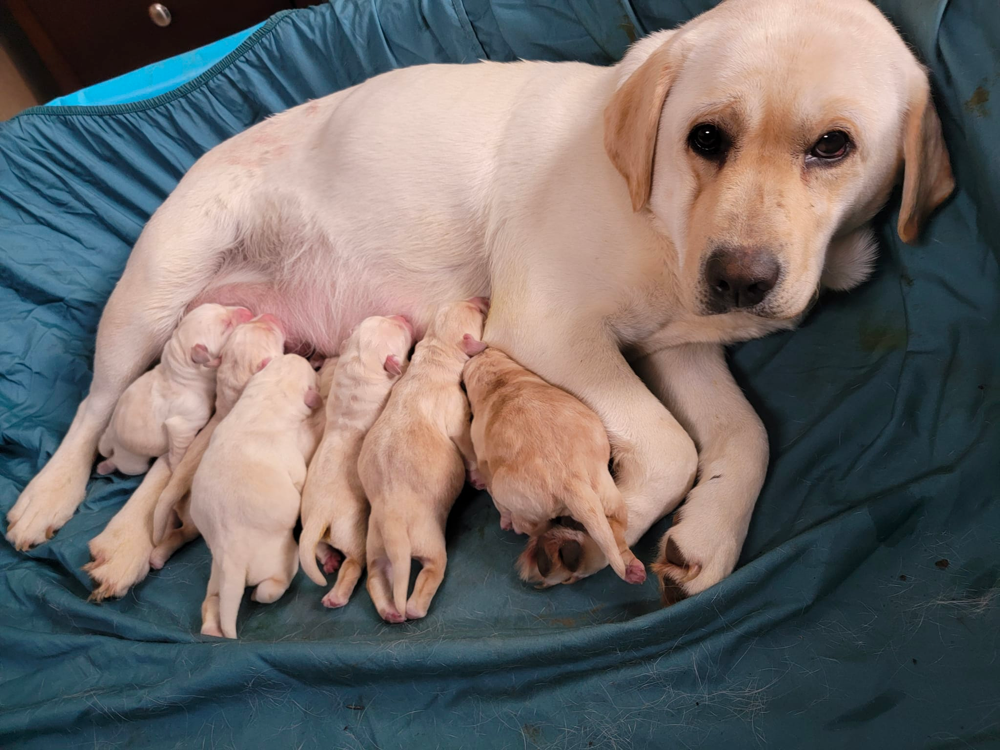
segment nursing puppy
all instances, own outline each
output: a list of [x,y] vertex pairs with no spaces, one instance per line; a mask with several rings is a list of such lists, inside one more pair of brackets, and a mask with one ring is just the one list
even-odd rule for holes
[[[175,551],[198,535],[198,531],[190,517],[189,504],[185,499],[190,491],[193,478],[217,426],[229,413],[239,398],[251,377],[272,359],[283,354],[284,336],[280,323],[271,315],[265,314],[236,327],[221,350],[216,379],[215,413],[188,448],[179,464],[175,467],[168,484],[161,494],[156,506],[153,523],[153,541],[156,546],[150,557],[150,566],[159,570]],[[171,521],[180,522],[171,529]]]
[[[362,321],[345,343],[334,371],[330,397],[325,404],[326,422],[322,440],[310,464],[302,497],[299,555],[302,568],[315,583],[325,586],[326,580],[316,563],[318,555],[327,574],[340,567],[336,583],[322,600],[325,607],[338,608],[347,603],[365,567],[369,506],[358,473],[358,459],[364,438],[384,407],[392,388],[406,368],[414,331],[407,319],[397,316],[392,318],[372,317]],[[336,553],[344,555],[342,565]]]
[[[630,550],[624,536],[627,523],[626,505],[608,469],[611,449],[606,430],[597,416],[576,398],[520,366],[500,350],[490,348],[469,360],[463,374],[472,413],[471,437],[478,464],[478,470],[502,518],[502,525],[535,538],[549,529],[551,519],[567,515],[580,522],[606,556],[615,572],[630,584],[645,581],[645,568]],[[522,578],[535,581],[529,565],[521,564]]]
[[305,482],[307,465],[315,448],[314,412],[320,405],[316,374],[306,359],[288,353],[272,360],[252,378],[228,416],[218,425],[195,475],[191,491],[190,514],[212,552],[212,570],[202,611],[202,634],[235,638],[238,609],[246,586],[256,586],[254,601],[272,603],[284,593],[299,566],[293,530],[298,519],[302,486]]
[[[481,297],[440,306],[423,340],[418,343],[406,374],[393,389],[385,409],[365,438],[358,462],[358,473],[371,506],[367,541],[368,591],[380,617],[389,622],[423,618],[443,578],[446,564],[445,527],[448,514],[464,483],[467,470],[476,465],[469,435],[469,405],[461,386],[462,370],[469,356],[468,342],[480,340],[487,304]],[[411,559],[417,559],[422,565],[411,597],[407,600]]]
[[250,320],[251,312],[245,308],[206,304],[196,308],[183,317],[164,349],[159,364],[134,382],[122,395],[116,406],[109,425],[100,440],[99,451],[106,459],[97,466],[98,474],[107,474],[117,470],[130,476],[148,471],[150,459],[167,454],[170,467],[175,467],[198,432],[210,420],[216,385],[215,368],[219,366],[218,355],[235,326]]

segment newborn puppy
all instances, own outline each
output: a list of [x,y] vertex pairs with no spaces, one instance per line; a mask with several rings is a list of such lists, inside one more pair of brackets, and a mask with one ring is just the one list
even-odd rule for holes
[[[154,513],[153,540],[156,546],[150,557],[151,568],[160,569],[175,551],[198,535],[198,531],[190,517],[186,500],[193,478],[218,424],[233,408],[251,377],[272,359],[283,354],[284,336],[280,323],[271,315],[265,314],[236,327],[222,348],[216,379],[215,413],[188,448],[179,464],[175,467],[168,484],[161,494]],[[174,520],[180,520],[179,526],[171,526]]]
[[[617,574],[631,584],[645,581],[645,568],[630,550],[624,537],[627,520],[626,505],[608,469],[611,451],[608,436],[600,419],[579,400],[522,367],[501,351],[490,348],[473,357],[465,366],[464,378],[472,413],[471,437],[481,476],[501,515],[501,525],[536,538],[550,527],[552,518],[567,516],[579,521],[602,551]],[[545,575],[545,550],[538,551],[535,545],[539,570]],[[570,545],[562,552],[571,557],[574,549]]]
[[192,483],[190,514],[212,552],[212,570],[202,611],[202,633],[235,638],[237,613],[246,586],[257,586],[253,598],[261,603],[272,603],[285,592],[299,565],[293,531],[297,520],[307,464],[316,446],[313,411],[321,405],[316,376],[308,361],[298,355],[286,354],[271,360],[251,379],[237,403],[217,427]]
[[133,383],[119,399],[107,428],[99,442],[99,453],[107,459],[97,466],[98,473],[104,475],[116,470],[129,475],[141,474],[147,471],[150,459],[166,454],[171,468],[175,467],[196,435],[211,417],[216,384],[215,368],[219,366],[218,355],[235,326],[250,320],[253,315],[245,308],[205,303],[184,316],[164,349],[159,363]]
[[[386,406],[364,441],[357,469],[371,508],[367,541],[368,591],[380,616],[389,623],[424,617],[445,573],[446,555],[444,532],[447,516],[463,485],[467,468],[476,462],[469,437],[469,405],[461,386],[461,372],[469,356],[465,346],[481,337],[487,302],[481,298],[442,305],[437,311],[424,339],[417,345],[408,370],[393,389]],[[407,602],[411,557],[422,564],[412,596]]]
[[319,555],[326,573],[335,571],[340,563],[337,551],[345,556],[335,584],[322,600],[325,607],[342,607],[347,603],[366,564],[366,542],[369,508],[358,474],[358,459],[364,438],[384,407],[393,386],[406,367],[414,329],[404,317],[367,317],[342,345],[340,357],[332,376],[331,396],[326,403],[326,422],[323,438],[310,464],[302,497],[301,519],[303,527],[299,542],[299,554],[302,568],[316,584],[325,585],[326,581],[315,561]]

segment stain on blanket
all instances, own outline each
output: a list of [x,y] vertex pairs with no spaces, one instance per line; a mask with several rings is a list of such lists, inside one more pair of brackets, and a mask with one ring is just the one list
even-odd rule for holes
[[893,326],[877,324],[873,324],[863,321],[859,327],[859,342],[862,350],[871,353],[882,353],[904,349],[907,342],[907,333],[905,329]]
[[980,85],[974,91],[972,95],[964,104],[964,110],[968,113],[978,117],[984,117],[989,115],[989,110],[987,106],[990,96],[989,90]]

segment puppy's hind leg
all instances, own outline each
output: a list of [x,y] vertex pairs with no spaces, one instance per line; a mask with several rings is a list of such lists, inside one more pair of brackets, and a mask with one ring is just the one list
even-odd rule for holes
[[394,605],[392,599],[392,587],[389,578],[389,562],[382,538],[378,522],[373,518],[370,523],[367,541],[367,558],[368,576],[366,586],[370,597],[380,617],[387,622],[394,623],[400,623],[404,621],[404,616]]
[[84,498],[98,442],[123,391],[156,359],[187,304],[203,289],[218,266],[218,256],[234,243],[235,223],[206,210],[206,196],[190,189],[193,170],[150,220],[137,241],[123,273],[107,303],[98,326],[93,378],[89,394],[81,403],[63,441],[40,473],[28,484],[8,514],[7,538],[17,549],[25,550],[46,540],[67,521]]
[[322,604],[328,608],[339,608],[347,604],[357,584],[364,569],[364,563],[363,558],[347,557],[341,565],[335,584],[322,600]]
[[219,582],[221,575],[220,568],[213,558],[210,578],[207,587],[206,597],[202,606],[202,621],[201,634],[219,637],[223,636],[220,623]]
[[281,597],[289,587],[291,581],[298,569],[297,549],[293,538],[289,535],[283,542],[277,553],[277,568],[272,575],[259,583],[256,587],[251,597],[253,601],[264,604],[272,603]]
[[408,619],[420,619],[426,616],[431,602],[444,578],[447,561],[445,541],[440,529],[434,528],[422,541],[418,559],[422,563],[422,568],[416,579],[413,592],[406,604],[405,614]]

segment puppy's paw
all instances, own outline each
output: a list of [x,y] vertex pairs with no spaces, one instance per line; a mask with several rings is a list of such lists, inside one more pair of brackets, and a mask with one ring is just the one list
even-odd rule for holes
[[379,612],[380,617],[386,622],[393,624],[399,624],[405,622],[405,617],[401,614],[398,611],[395,607],[390,607],[382,611]]
[[486,489],[486,482],[482,475],[477,468],[472,468],[467,471],[467,480],[469,484],[479,491]]
[[217,623],[204,623],[200,631],[202,635],[218,637],[224,637]]
[[144,579],[150,570],[150,558],[154,548],[147,529],[141,526],[137,528],[126,522],[116,524],[122,517],[117,515],[102,533],[92,540],[89,545],[92,561],[82,568],[96,584],[89,599],[96,602],[109,598],[120,598],[134,585]]
[[644,565],[637,559],[629,563],[626,569],[625,582],[632,584],[640,584],[646,581],[646,571]]
[[27,486],[7,515],[8,524],[6,537],[13,547],[19,551],[26,551],[48,540],[70,519],[85,495],[86,480],[78,487],[69,486],[57,478],[50,481],[43,472]]
[[344,598],[337,592],[331,590],[322,598],[321,602],[324,607],[332,609],[340,608],[344,606],[348,603],[348,599]]

